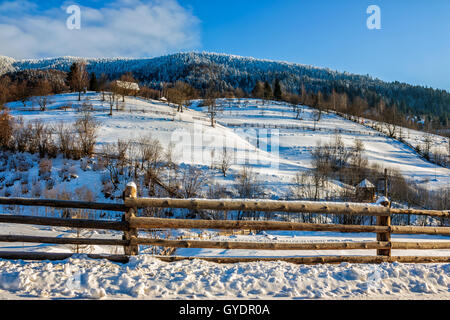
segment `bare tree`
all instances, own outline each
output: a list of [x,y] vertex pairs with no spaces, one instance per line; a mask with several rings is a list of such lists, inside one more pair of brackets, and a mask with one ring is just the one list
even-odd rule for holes
[[107,76],[103,73],[102,73],[98,81],[98,86],[100,91],[102,95],[102,97],[101,101],[106,101],[105,94],[106,89],[107,91],[108,85],[108,80]]
[[388,133],[389,137],[393,138],[396,136],[397,128],[397,113],[396,108],[397,107],[393,106],[389,108],[386,108],[385,112],[383,116],[383,119],[385,123],[385,126],[388,131]]
[[102,145],[102,153],[105,167],[109,173],[109,177],[115,191],[117,189],[120,182],[119,175],[120,177],[120,171],[115,160],[115,149],[113,145],[109,144],[106,144]]
[[167,90],[168,97],[168,101],[173,103],[177,105],[177,112],[183,112],[183,105],[187,105],[188,101],[192,99],[196,96],[196,92],[194,88],[188,84],[181,81],[177,81],[174,87]]
[[128,152],[130,148],[130,142],[124,140],[118,139],[117,143],[115,144],[117,160],[117,164],[120,169],[120,174],[123,175],[124,173],[124,169],[127,165],[129,160],[128,156]]
[[131,72],[129,72],[121,76],[120,80],[123,84],[121,89],[122,97],[122,102],[125,102],[125,96],[129,96],[133,95],[134,96],[136,95],[138,91],[137,82],[135,78],[133,76]]
[[426,132],[424,136],[424,140],[423,157],[424,155],[425,159],[430,160],[431,156],[431,145],[433,141],[432,138],[431,134],[427,133]]
[[228,171],[231,166],[233,158],[233,154],[230,152],[226,146],[224,146],[222,152],[220,162],[220,169],[224,177],[226,177]]
[[113,108],[116,102],[116,96],[114,88],[108,95],[108,102],[110,109],[109,115],[112,116],[113,114]]
[[45,111],[47,108],[48,104],[52,103],[51,102],[51,98],[50,100],[49,94],[51,94],[52,90],[51,84],[46,80],[40,80],[33,90],[34,99],[33,97],[33,99],[36,104],[38,104],[40,112],[41,111]]
[[8,148],[10,145],[11,140],[13,133],[14,125],[13,127],[13,122],[12,118],[6,110],[5,110],[0,113],[0,148]]
[[288,96],[288,100],[293,110],[293,112],[295,115],[295,119],[299,119],[302,112],[302,109],[300,103],[301,99],[300,96],[293,94],[292,94]]
[[217,92],[213,91],[208,91],[208,92],[205,99],[204,98],[203,104],[208,107],[207,114],[208,112],[211,122],[211,127],[215,127],[215,119],[218,113],[222,111],[222,110],[221,106],[217,104],[217,100],[218,96]]

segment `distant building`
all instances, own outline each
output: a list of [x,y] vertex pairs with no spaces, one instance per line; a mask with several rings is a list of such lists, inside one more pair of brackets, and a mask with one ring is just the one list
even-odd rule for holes
[[365,179],[359,183],[356,187],[356,200],[362,202],[374,202],[375,200],[375,193],[376,187],[367,179]]
[[116,80],[115,83],[118,88],[124,89],[129,92],[130,92],[130,95],[133,95],[137,93],[140,89],[140,88],[138,84],[139,83]]

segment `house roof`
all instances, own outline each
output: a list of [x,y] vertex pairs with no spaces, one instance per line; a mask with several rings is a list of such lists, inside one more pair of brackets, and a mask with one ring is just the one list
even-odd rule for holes
[[375,188],[375,187],[368,179],[364,179],[364,180],[360,182],[357,186],[359,188]]
[[116,80],[116,82],[117,86],[118,86],[125,89],[131,90],[135,90],[139,91],[140,89],[138,84],[137,83],[124,81]]

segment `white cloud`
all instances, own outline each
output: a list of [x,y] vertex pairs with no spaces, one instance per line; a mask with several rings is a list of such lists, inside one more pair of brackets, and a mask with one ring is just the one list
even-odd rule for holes
[[117,56],[138,57],[145,57],[163,54],[174,51],[192,49],[200,45],[199,20],[188,10],[184,8],[175,0],[117,0],[110,3],[101,8],[90,8],[81,6],[81,30],[69,30],[66,26],[66,20],[69,16],[66,12],[67,5],[38,12],[32,2],[23,0],[6,2],[0,5],[4,9],[0,11],[0,55],[10,56],[18,59],[22,58],[49,57],[69,55],[73,56],[94,57],[113,57]]

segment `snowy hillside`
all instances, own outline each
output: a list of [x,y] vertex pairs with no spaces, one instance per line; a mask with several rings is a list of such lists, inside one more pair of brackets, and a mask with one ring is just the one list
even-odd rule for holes
[[[318,141],[327,142],[339,134],[347,147],[353,145],[356,138],[364,142],[368,162],[398,169],[406,178],[428,189],[438,190],[449,186],[450,170],[426,162],[411,148],[372,129],[332,114],[324,113],[318,122],[314,110],[305,106],[297,120],[291,106],[281,103],[247,99],[218,100],[221,111],[217,116],[217,124],[213,128],[205,108],[197,100],[182,113],[176,112],[176,107],[157,101],[128,97],[117,111],[114,106],[112,117],[107,101],[101,101],[101,94],[90,92],[78,102],[78,94],[74,93],[51,96],[47,111],[39,111],[33,99],[24,106],[21,101],[7,104],[14,118],[22,117],[25,122],[40,120],[47,124],[72,123],[79,117],[81,104],[93,106],[91,113],[100,123],[96,152],[119,139],[134,140],[147,136],[159,140],[166,151],[172,143],[174,160],[183,168],[195,166],[212,177],[203,190],[216,183],[232,190],[238,174],[245,165],[252,168],[268,198],[284,198],[296,174],[312,170],[311,153]],[[368,299],[386,298],[395,299],[422,298],[449,299],[449,264],[399,264],[363,265],[351,264],[308,266],[276,262],[243,263],[220,265],[198,260],[164,263],[151,257],[153,247],[141,246],[140,256],[132,257],[130,263],[123,265],[102,260],[94,261],[78,255],[61,262],[29,262],[0,260],[0,299],[23,298],[127,298],[152,299],[156,298],[263,299],[323,299],[331,298]],[[38,180],[38,155],[5,153],[0,158],[0,196],[46,197],[53,198],[62,195],[72,199],[87,195],[100,202],[121,201],[117,198],[104,196],[102,181],[107,174],[93,158],[87,166],[84,161],[53,158],[50,173],[54,186],[47,188],[48,182]],[[159,234],[140,232],[146,235],[172,239],[207,239],[215,241],[240,241],[314,243],[374,241],[375,234],[275,231],[245,234],[230,234],[209,230],[173,230]],[[179,256],[208,257],[223,257],[349,255],[376,255],[375,250],[280,251],[179,248],[173,253]],[[76,230],[58,227],[30,226],[1,224],[0,234],[47,236],[67,238],[79,236]],[[49,245],[25,243],[0,243],[0,251],[55,252],[74,252],[74,245]],[[54,216],[59,210],[4,206],[4,213]],[[446,256],[450,250],[393,250],[393,255]],[[122,232],[81,230],[81,236],[89,238],[121,239]],[[224,147],[232,153],[234,159],[226,178],[217,167]],[[99,246],[85,246],[81,253],[123,254],[123,247]],[[448,241],[448,237],[432,236],[392,235],[395,241]],[[335,181],[327,181],[324,196],[330,196],[345,188],[354,188]],[[120,220],[121,213],[107,215],[97,212],[85,214],[84,218]],[[438,148],[443,142],[436,137],[432,143]],[[421,139],[420,133],[414,132],[415,139]],[[13,168],[27,167],[23,172]],[[123,185],[115,195],[119,198]]]
[[[232,183],[231,177],[223,178],[218,170],[209,169],[217,162],[224,147],[233,151],[234,160],[230,170],[231,174],[236,173],[246,164],[252,166],[272,197],[283,197],[297,172],[311,169],[311,152],[319,140],[324,143],[334,139],[337,133],[348,147],[352,146],[356,138],[364,142],[369,163],[377,163],[384,167],[397,169],[408,179],[427,189],[434,190],[448,187],[450,182],[450,170],[433,164],[422,159],[413,149],[370,128],[344,119],[334,114],[324,114],[321,120],[316,123],[313,109],[304,106],[300,121],[296,119],[290,106],[279,103],[264,104],[256,100],[226,100],[221,101],[223,111],[217,116],[217,126],[213,129],[204,108],[198,107],[198,102],[194,103],[192,108],[178,114],[175,108],[164,103],[127,97],[123,111],[114,111],[113,116],[108,116],[109,108],[106,101],[102,102],[99,94],[89,93],[87,102],[93,105],[95,118],[101,122],[97,147],[98,151],[103,144],[149,136],[158,139],[165,148],[173,143],[175,159],[178,163],[199,166],[206,170],[210,170],[217,182],[224,183]],[[74,122],[79,117],[77,94],[63,94],[52,97],[52,102],[46,112],[31,111],[33,103],[29,101],[25,112],[21,102],[7,104],[13,116],[22,118],[26,121],[39,120],[55,124],[61,121]],[[444,138],[440,137],[432,141],[441,149]],[[330,192],[336,191],[340,183],[330,186]],[[61,106],[72,106],[72,109],[62,109]]]

